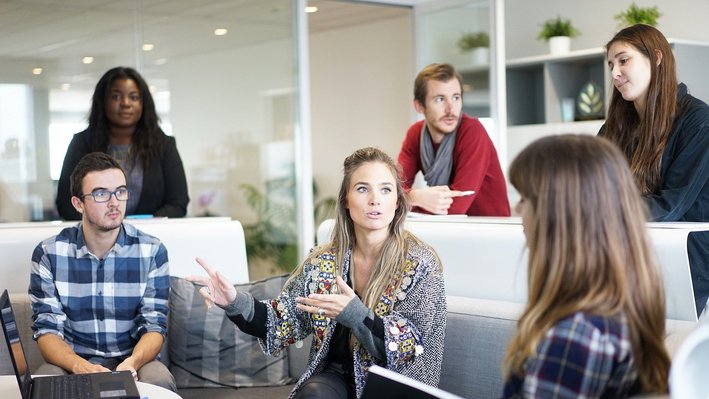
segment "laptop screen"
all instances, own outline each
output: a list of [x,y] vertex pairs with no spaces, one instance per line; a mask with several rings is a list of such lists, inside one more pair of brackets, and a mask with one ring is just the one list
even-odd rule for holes
[[6,289],[0,297],[0,317],[6,343],[10,357],[12,361],[13,365],[21,392],[23,398],[29,398],[31,383],[31,373],[29,369],[21,342],[20,337],[15,318],[9,299],[9,295]]

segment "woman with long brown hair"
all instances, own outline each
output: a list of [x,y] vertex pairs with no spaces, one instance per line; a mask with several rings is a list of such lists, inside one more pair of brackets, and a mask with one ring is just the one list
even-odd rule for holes
[[438,384],[440,377],[446,319],[446,301],[441,263],[434,250],[403,228],[410,206],[393,161],[387,154],[375,148],[364,148],[354,152],[344,161],[344,176],[338,195],[336,222],[330,242],[314,249],[292,274],[277,299],[261,302],[255,301],[249,294],[236,291],[231,283],[201,260],[197,260],[208,273],[207,277],[191,276],[190,280],[205,286],[199,291],[209,304],[214,303],[225,309],[227,315],[243,331],[259,338],[266,354],[277,354],[287,346],[312,336],[310,363],[289,398],[333,398],[350,399],[361,396],[369,366],[378,365],[434,386]]
[[[637,184],[649,208],[651,219],[655,221],[680,221],[709,222],[709,105],[688,94],[687,85],[678,82],[674,55],[668,42],[660,31],[650,26],[639,24],[622,29],[606,45],[607,53],[613,88],[607,119],[599,134],[616,144],[626,156]],[[688,252],[697,312],[701,314],[709,296],[709,232],[696,232],[689,235]]]
[[515,210],[522,215],[529,254],[528,273],[528,301],[505,357],[506,382],[503,393],[505,398],[526,397],[622,397],[641,392],[667,392],[667,380],[670,361],[663,342],[664,332],[665,301],[662,281],[646,235],[646,212],[626,161],[616,147],[605,139],[589,136],[563,135],[540,139],[523,150],[511,164],[509,178],[522,197]]

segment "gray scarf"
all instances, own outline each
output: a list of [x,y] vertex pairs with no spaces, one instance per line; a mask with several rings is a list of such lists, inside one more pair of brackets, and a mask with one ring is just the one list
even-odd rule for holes
[[429,186],[449,185],[449,181],[453,166],[453,151],[457,132],[457,128],[454,132],[445,135],[436,152],[434,151],[432,139],[425,122],[422,127],[420,138],[420,146],[421,160],[423,168],[424,178]]

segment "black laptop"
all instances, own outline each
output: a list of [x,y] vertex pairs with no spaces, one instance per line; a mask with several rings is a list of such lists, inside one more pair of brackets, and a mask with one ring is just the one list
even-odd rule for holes
[[361,399],[379,399],[383,398],[392,399],[464,399],[458,396],[435,387],[430,386],[418,381],[379,366],[374,365],[369,368],[367,378]]
[[76,398],[99,399],[139,399],[140,397],[136,384],[130,372],[126,371],[71,375],[63,375],[40,377],[32,377],[27,362],[7,290],[5,290],[0,297],[0,317],[9,356],[12,361],[21,393],[23,399],[72,399]]

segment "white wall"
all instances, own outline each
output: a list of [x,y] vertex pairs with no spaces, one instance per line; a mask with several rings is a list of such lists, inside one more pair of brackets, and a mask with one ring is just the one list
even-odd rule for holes
[[346,156],[361,147],[374,146],[381,148],[396,160],[400,146],[411,120],[413,81],[412,28],[410,18],[397,18],[310,35],[313,175],[319,186],[321,196],[336,196],[342,176],[342,164]]
[[[595,0],[591,1],[547,0],[505,0],[506,51],[508,59],[549,53],[547,43],[536,39],[544,21],[559,15],[563,18],[572,20],[573,25],[582,33],[579,37],[572,39],[571,50],[602,47],[618,31],[617,22],[613,16],[623,11],[631,4],[632,0]],[[693,40],[709,42],[709,30],[706,26],[709,21],[709,0],[635,0],[637,5],[643,7],[657,6],[662,15],[658,20],[658,27],[667,38]]]

